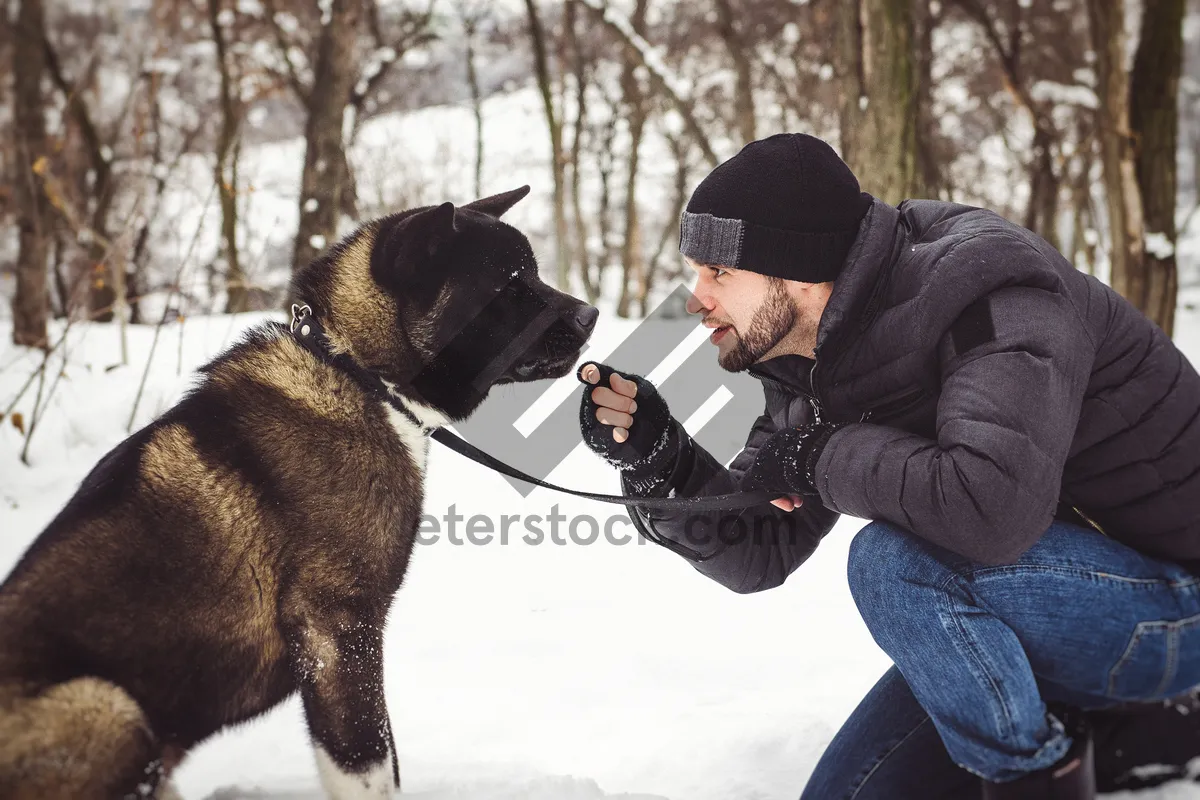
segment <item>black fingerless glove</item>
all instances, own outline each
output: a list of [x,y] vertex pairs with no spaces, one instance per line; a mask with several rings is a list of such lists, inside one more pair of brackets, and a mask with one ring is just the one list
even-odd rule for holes
[[753,463],[743,478],[742,489],[759,489],[812,497],[819,496],[815,484],[815,471],[817,462],[825,445],[841,424],[821,423],[812,423],[800,427],[783,429],[772,435],[760,448]]
[[[642,377],[617,371],[607,365],[587,361],[577,372],[577,377],[584,386],[580,408],[580,425],[582,437],[588,447],[630,478],[644,479],[669,476],[674,467],[679,447],[679,433],[665,402],[654,386]],[[628,437],[623,443],[613,438],[614,426],[600,422],[596,417],[598,405],[591,398],[592,391],[600,387],[611,388],[610,377],[614,372],[637,385],[636,406]],[[588,383],[582,379],[582,368],[593,363],[599,370],[601,379],[595,384]]]

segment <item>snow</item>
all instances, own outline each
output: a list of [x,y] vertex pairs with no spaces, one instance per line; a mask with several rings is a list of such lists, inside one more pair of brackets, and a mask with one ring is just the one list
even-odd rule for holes
[[170,58],[153,58],[148,61],[144,67],[147,72],[152,73],[159,73],[165,75],[173,75],[178,73],[182,68],[182,64],[178,59]]
[[400,61],[407,66],[413,68],[419,68],[427,66],[431,60],[430,54],[426,50],[412,48],[405,51]]
[[[437,541],[418,546],[386,629],[386,688],[406,793],[424,800],[706,800],[795,798],[837,727],[889,664],[861,623],[845,582],[847,547],[861,520],[843,518],[810,559],[780,588],[756,594],[736,595],[696,572],[680,557],[636,537],[623,509],[538,488],[524,499],[501,477],[435,444],[430,448],[425,511],[440,525]],[[130,326],[130,364],[120,366],[116,327],[84,324],[71,330],[68,363],[30,447],[30,467],[17,460],[23,440],[7,420],[0,428],[0,572],[4,574],[104,453],[123,438],[154,333],[150,326]],[[176,777],[188,800],[316,800],[323,797],[299,702],[294,698],[261,719],[219,735],[190,754]],[[235,341],[241,329],[278,314],[195,317],[163,327],[133,427],[139,427],[172,405],[193,381],[193,369]],[[605,493],[620,493],[616,472],[580,444],[547,479]],[[463,538],[463,522],[479,514],[498,522],[505,514],[540,515],[543,537],[511,536],[476,545]],[[0,331],[0,409],[6,406],[41,357],[10,347],[6,322]],[[605,306],[585,359],[604,359],[637,323],[614,317]],[[1179,342],[1194,361],[1200,359],[1200,316],[1193,291],[1181,302]],[[574,374],[545,385],[554,402],[579,402]],[[1197,788],[1174,786],[1135,798],[1200,798]],[[712,411],[701,408],[684,425],[693,431]],[[454,536],[442,521],[447,513],[458,515]],[[596,528],[613,532],[581,545]],[[18,407],[29,420],[31,396]],[[671,363],[683,363],[688,352],[671,354]]]
[[1150,232],[1145,235],[1145,249],[1147,253],[1160,260],[1169,258],[1175,253],[1175,247],[1173,242],[1163,232]]
[[1069,85],[1047,80],[1039,80],[1034,83],[1030,90],[1030,94],[1033,99],[1040,102],[1050,101],[1062,105],[1076,105],[1091,109],[1099,108],[1099,102],[1094,90],[1090,86],[1080,85]]
[[285,33],[292,34],[298,30],[300,25],[299,21],[294,15],[284,11],[277,11],[273,16],[274,21]]

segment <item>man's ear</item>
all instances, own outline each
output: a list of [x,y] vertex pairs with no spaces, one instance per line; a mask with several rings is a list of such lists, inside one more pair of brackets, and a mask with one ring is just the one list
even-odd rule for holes
[[526,185],[516,189],[480,199],[463,206],[463,208],[481,212],[496,218],[500,217],[529,193],[530,187]]

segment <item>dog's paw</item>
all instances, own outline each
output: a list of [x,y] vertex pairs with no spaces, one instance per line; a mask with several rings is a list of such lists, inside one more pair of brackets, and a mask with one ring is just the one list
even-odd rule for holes
[[333,760],[322,747],[316,746],[315,751],[318,768],[324,787],[333,800],[380,800],[393,797],[393,771],[390,757],[362,772],[348,772]]

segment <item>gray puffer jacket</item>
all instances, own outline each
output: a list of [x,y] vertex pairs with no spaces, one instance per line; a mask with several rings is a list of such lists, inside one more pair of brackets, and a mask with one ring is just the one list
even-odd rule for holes
[[1126,300],[1095,278],[1079,271],[1043,239],[987,210],[937,201],[909,200],[896,207],[874,200],[820,321],[815,360],[789,354],[749,368],[764,386],[766,404],[742,451],[726,469],[680,428],[680,449],[670,476],[644,487],[623,479],[625,495],[696,496],[736,491],[758,448],[774,431],[819,419],[848,423],[832,436],[816,464],[819,499],[789,513],[767,504],[736,512],[666,512],[627,507],[640,533],[688,557],[700,571],[739,593],[776,587],[810,555],[841,513],[889,522],[985,565],[1011,563],[1033,544],[1056,517],[1090,525],[1138,550],[1200,570],[1200,376],[1167,336]]

